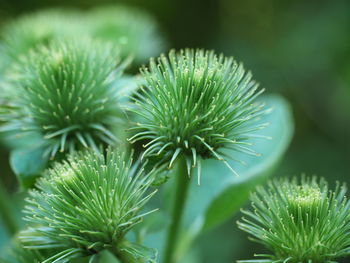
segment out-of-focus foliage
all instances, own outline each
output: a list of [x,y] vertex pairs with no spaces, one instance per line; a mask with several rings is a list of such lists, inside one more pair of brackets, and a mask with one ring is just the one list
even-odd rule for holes
[[34,250],[27,249],[26,250],[16,236],[10,243],[8,247],[5,249],[0,257],[1,262],[8,263],[38,263],[43,261],[49,256],[51,251],[43,251],[32,249]]
[[39,46],[46,45],[54,39],[58,39],[66,37],[74,37],[77,31],[83,33],[82,18],[81,13],[75,10],[61,9],[47,9],[24,15],[19,18],[8,23],[2,28],[0,36],[1,42],[0,46],[1,62],[0,68],[2,74],[6,75],[7,73],[11,74],[11,64],[16,62],[30,51],[38,47]]
[[[349,183],[350,157],[349,137],[350,127],[350,36],[349,32],[350,18],[350,2],[346,0],[321,1],[257,0],[240,1],[224,0],[173,0],[169,1],[155,0],[124,0],[125,3],[146,9],[155,14],[169,39],[170,46],[176,48],[193,47],[214,48],[245,62],[246,67],[253,70],[255,78],[261,81],[262,86],[281,93],[292,103],[296,125],[296,132],[292,145],[275,175],[288,176],[304,172],[326,177],[329,182],[339,179]],[[246,235],[237,230],[233,220],[211,233],[205,233],[196,245],[199,252],[191,251],[200,257],[199,262],[232,262],[238,259],[249,258],[257,251],[261,251],[246,240]],[[91,8],[110,1],[102,0],[54,0],[50,1],[38,0],[3,0],[0,9],[0,21],[3,22],[10,17],[39,8],[65,5],[80,8]],[[6,161],[6,151],[2,150],[0,176],[1,181],[11,182]],[[349,262],[348,258],[339,262]],[[9,189],[14,189],[13,182]]]
[[[125,123],[121,124],[124,115],[118,102],[128,102],[127,95],[136,88],[136,80],[126,75],[119,78],[125,67],[131,62],[127,57],[135,57],[135,63],[139,63],[150,56],[160,52],[163,41],[158,29],[158,25],[154,18],[146,12],[136,8],[130,8],[119,5],[92,8],[90,12],[72,8],[49,8],[24,14],[4,24],[0,31],[0,104],[0,116],[1,132],[8,132],[1,135],[3,143],[7,146],[14,149],[11,154],[10,163],[22,187],[31,186],[34,180],[45,167],[49,157],[56,158],[59,152],[73,151],[83,145],[97,149],[100,143],[111,144],[122,138],[125,128]],[[119,57],[124,57],[121,64]],[[77,138],[72,133],[75,129]],[[79,125],[81,131],[76,131]],[[113,126],[106,125],[106,121]],[[43,139],[36,140],[37,136]],[[73,38],[74,45],[70,43]],[[24,134],[30,132],[29,136]]]
[[164,40],[160,37],[157,23],[151,15],[135,8],[131,8],[124,6],[109,5],[101,7],[96,7],[89,12],[87,19],[89,33],[95,38],[115,44],[116,46],[120,48],[122,56],[127,57],[132,56],[137,64],[145,62],[152,56],[158,56],[164,47]]

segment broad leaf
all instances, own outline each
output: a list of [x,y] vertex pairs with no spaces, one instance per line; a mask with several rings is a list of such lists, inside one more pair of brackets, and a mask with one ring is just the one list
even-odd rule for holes
[[6,228],[3,222],[0,217],[0,252],[4,246],[10,239],[10,235],[6,229]]
[[97,255],[97,259],[92,262],[103,263],[121,263],[114,255],[107,250],[104,250]]
[[125,241],[121,244],[120,243],[119,249],[120,251],[126,253],[131,258],[129,259],[133,259],[133,262],[156,262],[157,256],[157,250],[153,248],[149,248],[139,244]]
[[[245,166],[234,161],[229,161],[230,165],[237,171],[240,176],[235,176],[222,162],[211,159],[202,162],[202,176],[201,183],[199,186],[195,177],[191,179],[183,220],[183,231],[181,234],[181,240],[176,250],[176,257],[180,258],[187,253],[186,248],[180,244],[185,243],[188,248],[197,235],[205,230],[209,230],[233,216],[246,201],[251,190],[258,184],[264,181],[270,175],[288,147],[292,137],[294,127],[289,104],[281,97],[277,95],[269,95],[262,98],[267,105],[273,109],[271,113],[265,116],[262,122],[268,122],[271,124],[266,128],[258,133],[272,138],[270,139],[254,139],[252,148],[261,155],[260,157],[234,152],[226,152],[229,154],[233,154],[234,158],[246,162]],[[164,186],[161,192],[163,194],[164,204],[163,209],[169,209],[175,186],[174,174]],[[148,246],[157,248],[161,252],[164,241],[165,230],[150,236]],[[154,242],[156,236],[163,238],[163,241],[155,243]]]
[[28,148],[21,148],[11,151],[10,158],[10,164],[12,169],[17,177],[21,187],[25,189],[32,186],[36,179],[45,168],[48,162],[48,158],[44,156],[45,147],[41,145],[36,146],[32,146]]
[[212,159],[204,161],[202,166],[203,174],[200,186],[196,180],[191,180],[184,220],[185,224],[188,226],[194,223],[203,222],[203,230],[207,230],[228,219],[238,210],[247,199],[249,193],[254,186],[261,182],[270,175],[273,169],[281,158],[290,143],[293,132],[293,122],[289,106],[285,100],[281,97],[276,95],[272,95],[264,97],[268,107],[271,107],[273,111],[260,121],[271,123],[268,127],[258,133],[272,138],[270,139],[254,139],[252,148],[261,155],[260,157],[248,155],[243,153],[229,152],[234,158],[246,162],[245,166],[234,161],[228,161],[240,176],[235,176],[222,162]]
[[7,148],[11,150],[13,149],[24,148],[33,147],[33,145],[38,145],[43,143],[43,141],[42,137],[39,133],[33,132],[25,132],[13,131],[9,131],[7,132],[0,132],[0,142]]

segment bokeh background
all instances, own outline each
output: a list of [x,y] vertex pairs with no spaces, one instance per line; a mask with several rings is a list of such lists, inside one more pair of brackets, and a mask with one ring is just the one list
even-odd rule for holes
[[[145,9],[156,17],[167,40],[169,48],[198,47],[213,49],[226,55],[234,56],[237,60],[244,62],[246,68],[251,70],[255,77],[268,92],[281,94],[288,99],[292,106],[295,120],[295,134],[291,145],[274,176],[291,176],[303,173],[310,175],[314,174],[325,177],[332,182],[338,180],[350,183],[350,6],[350,0],[293,0],[249,0],[243,1],[221,0],[129,0],[119,2]],[[200,252],[201,262],[235,262],[235,260],[252,258],[253,253],[264,250],[248,240],[246,234],[238,230],[235,223],[240,215],[235,215],[231,220],[211,233],[205,233],[196,244]],[[0,24],[21,14],[46,7],[63,6],[85,9],[107,3],[116,3],[116,1],[86,0],[49,0],[45,1],[23,0],[0,0]],[[0,148],[0,170],[2,183],[15,191],[17,186],[8,166],[8,154],[4,148]],[[348,258],[341,262],[349,262]]]

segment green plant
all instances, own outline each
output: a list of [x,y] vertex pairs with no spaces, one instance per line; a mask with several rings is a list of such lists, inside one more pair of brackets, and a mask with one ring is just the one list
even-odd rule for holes
[[31,190],[25,209],[26,215],[25,219],[32,224],[27,230],[22,232],[21,238],[27,248],[43,249],[60,248],[61,251],[44,261],[48,263],[52,260],[68,262],[72,258],[91,255],[97,255],[101,250],[108,249],[125,262],[136,262],[141,256],[146,257],[138,249],[139,245],[128,242],[125,238],[126,233],[141,221],[143,217],[152,211],[140,213],[142,208],[155,192],[147,193],[152,180],[151,174],[145,175],[142,167],[138,168],[132,166],[133,159],[129,154],[109,149],[105,155],[95,152],[85,152],[76,154],[63,163],[57,163],[37,184],[38,190]]
[[[141,158],[159,158],[161,165],[165,163],[171,169],[175,160],[179,158],[179,170],[175,187],[175,197],[172,207],[172,215],[164,258],[164,262],[173,262],[174,248],[177,242],[183,212],[185,204],[189,181],[185,174],[191,177],[191,170],[198,166],[198,184],[200,183],[201,169],[201,159],[214,158],[224,162],[236,176],[237,173],[226,160],[227,155],[219,151],[224,148],[259,156],[251,147],[250,138],[263,136],[254,134],[254,132],[265,127],[266,123],[257,122],[268,110],[264,109],[264,104],[255,100],[264,90],[258,91],[258,85],[253,81],[250,73],[245,73],[243,66],[235,62],[233,58],[226,58],[222,55],[218,56],[212,51],[186,49],[178,52],[171,50],[169,56],[161,55],[158,60],[151,59],[149,68],[143,68],[141,72],[146,84],[135,100],[138,107],[134,110],[141,118],[133,129],[137,133],[128,140],[132,142],[145,141],[144,148],[146,148]],[[232,153],[228,158],[236,159]]]
[[96,43],[88,39],[80,41],[54,41],[47,47],[42,47],[36,52],[30,53],[17,66],[15,70],[17,77],[11,81],[18,83],[16,94],[12,100],[14,107],[5,117],[9,124],[2,129],[24,132],[35,132],[40,133],[46,146],[45,154],[53,158],[58,151],[62,152],[67,151],[71,152],[82,147],[90,147],[97,149],[100,143],[115,144],[117,139],[112,130],[121,122],[122,114],[118,102],[120,98],[118,91],[114,89],[114,82],[121,74],[124,67],[119,61],[117,50],[106,44]]
[[128,140],[132,142],[140,140],[146,140],[144,156],[150,157],[155,156],[161,156],[161,162],[168,162],[168,168],[172,168],[174,161],[180,156],[184,156],[186,163],[188,176],[191,172],[191,169],[198,166],[198,180],[200,180],[200,159],[215,158],[222,161],[237,175],[235,171],[228,163],[219,150],[227,148],[258,156],[250,147],[249,139],[257,135],[252,135],[254,131],[264,128],[266,124],[256,123],[257,119],[265,113],[264,104],[255,100],[257,96],[261,94],[263,90],[258,91],[258,84],[253,81],[250,73],[246,73],[242,65],[240,65],[231,58],[226,58],[222,55],[218,56],[212,51],[186,49],[178,52],[171,51],[168,57],[162,54],[158,60],[151,59],[149,68],[143,68],[141,72],[146,82],[146,87],[137,95],[136,103],[139,107],[135,111],[142,119],[133,130],[138,132]]
[[[289,106],[283,98],[277,95],[260,96],[263,91],[247,72],[233,58],[200,49],[186,49],[161,55],[158,59],[151,58],[149,67],[142,67],[140,75],[124,74],[132,56],[137,64],[160,52],[164,41],[153,18],[143,11],[122,6],[106,6],[84,11],[70,11],[66,21],[64,12],[59,10],[44,11],[21,17],[1,32],[0,56],[8,59],[4,70],[0,72],[0,86],[3,91],[0,95],[0,140],[9,150],[11,168],[16,175],[22,191],[29,191],[22,224],[17,224],[15,218],[22,218],[19,211],[23,197],[17,194],[19,201],[9,202],[7,189],[0,187],[0,233],[19,234],[22,243],[13,246],[10,254],[1,254],[4,260],[16,263],[28,261],[51,263],[94,263],[189,262],[188,256],[194,251],[192,244],[200,234],[228,219],[243,204],[250,189],[268,177],[290,142],[293,128]],[[151,184],[153,188],[160,188],[160,193],[151,198],[155,192],[150,192]],[[7,238],[6,234],[0,236],[0,244]],[[136,152],[134,162],[129,152]],[[197,168],[198,180],[192,176]],[[127,144],[127,135],[133,144]],[[128,74],[136,68],[129,67]],[[145,216],[158,209],[152,216]]]
[[253,211],[243,210],[243,212],[247,217],[243,217],[241,222],[237,222],[239,227],[251,235],[253,240],[264,245],[271,253],[267,255],[256,255],[265,258],[254,260],[243,260],[238,262],[280,262],[301,263],[308,262],[312,263],[325,262],[330,263],[339,258],[350,254],[350,213],[349,215],[350,202],[346,197],[347,188],[343,185],[337,185],[334,191],[329,190],[328,183],[323,179],[318,179],[315,177],[304,177],[300,180],[296,178],[290,179],[283,179],[275,180],[269,183],[267,188],[258,187],[256,193],[253,193],[251,197]]

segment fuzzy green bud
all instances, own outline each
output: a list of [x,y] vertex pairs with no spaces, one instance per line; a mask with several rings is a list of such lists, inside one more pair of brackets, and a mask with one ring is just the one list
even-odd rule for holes
[[128,154],[108,149],[106,155],[93,151],[77,153],[70,157],[68,161],[63,163],[58,163],[42,178],[38,182],[37,186],[38,190],[31,190],[25,209],[25,220],[30,222],[29,228],[21,233],[21,238],[26,247],[36,249],[58,248],[60,251],[51,257],[50,260],[55,260],[61,257],[61,260],[69,260],[77,257],[98,255],[100,251],[107,249],[111,251],[118,257],[126,253],[130,257],[138,258],[143,252],[142,246],[127,242],[125,236],[128,231],[141,221],[143,217],[151,212],[141,212],[142,208],[155,192],[149,193],[149,187],[152,181],[150,174],[145,174],[143,167],[133,166],[132,157]]
[[143,140],[145,149],[144,156],[154,158],[159,158],[171,168],[174,162],[180,155],[185,155],[188,173],[194,167],[199,166],[201,158],[215,158],[222,161],[236,174],[219,150],[226,149],[257,155],[249,146],[249,139],[255,136],[254,132],[264,128],[265,124],[257,123],[258,118],[267,112],[263,104],[255,99],[264,91],[258,89],[258,84],[253,81],[250,72],[246,73],[242,65],[237,63],[232,57],[225,57],[221,55],[217,55],[212,51],[186,49],[178,52],[171,50],[168,56],[162,54],[157,60],[151,59],[149,68],[143,68],[141,72],[147,86],[137,95],[136,102],[138,108],[134,112],[140,116],[140,120],[132,130],[137,133],[128,140],[132,142]]
[[29,131],[40,133],[47,146],[46,154],[52,157],[59,151],[73,151],[80,148],[87,147],[98,149],[101,144],[114,145],[117,141],[115,131],[122,122],[122,113],[119,101],[123,99],[121,94],[122,90],[116,88],[115,84],[124,68],[119,59],[117,51],[109,45],[87,39],[77,40],[54,41],[47,47],[43,46],[35,52],[31,52],[15,67],[13,81],[19,86],[11,102],[15,106],[7,116],[8,124],[2,130],[11,130],[24,132]]
[[271,253],[271,255],[261,255],[265,259],[257,260],[238,261],[241,262],[260,262],[275,263],[279,262],[300,263],[312,263],[335,262],[336,259],[350,254],[350,203],[345,196],[347,190],[345,186],[337,186],[334,191],[328,189],[328,183],[323,179],[319,180],[315,177],[310,178],[306,177],[302,177],[300,181],[294,177],[292,180],[284,179],[276,180],[269,183],[267,189],[259,187],[256,193],[252,194],[251,198],[253,210],[249,211],[244,210],[243,212],[247,217],[242,218],[242,221],[238,223],[239,227],[253,236],[254,240],[264,245]]

